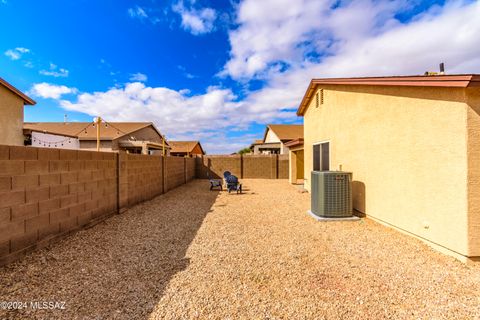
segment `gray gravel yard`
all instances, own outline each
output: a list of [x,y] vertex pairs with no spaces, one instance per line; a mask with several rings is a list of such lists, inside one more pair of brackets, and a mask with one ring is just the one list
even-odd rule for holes
[[65,310],[34,310],[30,308],[17,311],[0,311],[0,318],[81,319],[381,319],[480,319],[480,265],[468,266],[434,251],[417,240],[366,219],[355,222],[317,222],[305,213],[309,206],[309,194],[300,193],[285,180],[243,180],[245,194],[240,195],[208,191],[208,181],[196,180],[140,205],[91,228],[77,233],[44,249],[32,253],[22,260],[0,269],[0,301],[66,301]]

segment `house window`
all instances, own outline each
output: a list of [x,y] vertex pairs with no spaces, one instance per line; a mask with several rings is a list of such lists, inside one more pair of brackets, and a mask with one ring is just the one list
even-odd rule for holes
[[329,171],[329,142],[326,142],[322,143],[313,145],[313,170],[316,171]]

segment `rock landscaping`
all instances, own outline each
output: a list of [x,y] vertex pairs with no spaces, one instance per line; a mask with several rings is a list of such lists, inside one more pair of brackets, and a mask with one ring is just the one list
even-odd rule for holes
[[208,180],[196,180],[142,204],[138,205],[89,229],[81,231],[48,247],[31,253],[23,259],[0,269],[0,302],[64,302],[64,308],[57,306],[38,308],[39,304],[15,310],[0,310],[0,319],[281,319],[480,319],[480,269],[478,265],[469,266],[434,251],[422,242],[367,219],[344,222],[318,222],[305,213],[309,208],[309,194],[299,192],[285,180],[243,180],[244,193],[239,195],[209,190]]

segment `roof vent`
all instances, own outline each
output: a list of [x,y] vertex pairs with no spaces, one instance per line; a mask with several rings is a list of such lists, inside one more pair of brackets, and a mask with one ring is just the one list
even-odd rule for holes
[[445,66],[443,62],[441,63],[440,63],[439,67],[440,71],[438,72],[427,71],[423,74],[426,76],[427,76],[444,75],[445,73]]
[[440,74],[443,75],[445,74],[445,66],[443,62],[442,63],[441,62],[439,66],[440,70]]

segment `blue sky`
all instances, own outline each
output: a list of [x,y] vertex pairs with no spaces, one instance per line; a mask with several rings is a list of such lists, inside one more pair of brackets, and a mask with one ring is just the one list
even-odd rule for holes
[[480,73],[480,5],[478,1],[437,1],[403,0],[390,1],[358,0],[345,1],[323,0],[164,1],[154,0],[54,1],[0,0],[0,76],[37,100],[36,106],[26,108],[25,121],[62,121],[65,113],[71,121],[89,121],[98,114],[109,121],[152,121],[171,139],[200,139],[208,153],[223,153],[236,151],[262,135],[266,123],[301,123],[295,112],[311,77],[327,77],[420,74],[428,70],[437,70],[439,62],[445,62],[449,73]]

